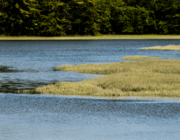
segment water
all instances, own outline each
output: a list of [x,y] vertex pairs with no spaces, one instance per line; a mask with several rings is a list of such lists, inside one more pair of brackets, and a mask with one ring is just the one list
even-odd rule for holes
[[0,127],[0,140],[41,140],[39,139],[48,140],[74,140],[109,139],[138,139],[145,139],[149,140],[154,139],[171,139],[175,140],[180,138],[180,99],[175,99],[109,99],[86,97],[49,96],[45,95],[13,94],[17,89],[33,88],[61,81],[78,81],[90,78],[98,77],[103,75],[82,74],[73,72],[54,71],[54,67],[61,65],[68,64],[75,65],[85,63],[105,63],[122,61],[123,56],[139,55],[152,56],[171,57],[176,59],[180,59],[180,51],[168,51],[146,50],[138,49],[142,47],[173,45],[180,45],[180,40],[110,40],[108,41],[1,41],[0,44]]
[[156,100],[134,99],[105,99],[72,97],[32,95],[6,95],[2,94],[0,97],[0,139],[3,140],[25,140],[57,140],[61,139],[68,140],[107,140],[130,139],[137,140],[141,139],[146,140],[152,140],[156,139],[163,140],[167,140],[171,139],[175,140],[179,140],[180,132],[180,100],[160,99]]
[[28,89],[53,83],[60,81],[78,81],[83,80],[89,78],[94,78],[102,75],[97,75],[81,74],[72,72],[54,71],[54,67],[61,65],[69,64],[74,65],[85,63],[105,63],[123,61],[122,59],[124,56],[139,55],[151,56],[172,57],[176,59],[180,59],[180,51],[168,51],[146,50],[141,50],[138,48],[147,47],[161,45],[161,46],[168,45],[180,45],[180,40],[112,40],[108,41],[0,41],[0,84],[1,88],[0,92],[11,93],[18,89]]

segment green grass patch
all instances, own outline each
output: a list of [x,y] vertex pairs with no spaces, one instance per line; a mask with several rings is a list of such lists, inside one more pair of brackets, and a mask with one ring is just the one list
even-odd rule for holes
[[142,48],[140,49],[151,50],[169,50],[180,51],[180,45],[169,45],[167,46],[162,46],[148,47]]
[[159,60],[149,59],[146,61],[138,61],[122,62],[102,64],[84,64],[72,66],[73,65],[67,65],[56,67],[56,69],[66,71],[72,71],[84,73],[101,74],[106,74],[105,76],[97,78],[91,79],[86,80],[78,82],[61,82],[54,84],[37,88],[32,90],[22,90],[18,92],[42,93],[46,94],[63,95],[77,95],[100,96],[106,96],[111,97],[109,96],[118,97],[126,96],[153,97],[173,97],[177,98],[180,97],[180,60]]

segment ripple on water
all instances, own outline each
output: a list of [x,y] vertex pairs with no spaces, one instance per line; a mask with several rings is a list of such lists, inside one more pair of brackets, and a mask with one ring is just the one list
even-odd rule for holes
[[90,98],[59,96],[33,95],[10,94],[16,90],[23,88],[33,88],[58,81],[77,81],[97,77],[96,75],[81,74],[70,72],[66,72],[54,71],[53,68],[60,65],[70,64],[73,65],[87,63],[102,63],[117,62],[121,61],[124,56],[138,55],[149,56],[165,56],[180,59],[180,51],[167,51],[139,50],[143,47],[160,46],[165,46],[170,44],[179,45],[180,40],[114,40],[100,41],[0,41],[0,92],[10,93],[8,94],[0,94],[0,140],[56,140],[60,139],[65,140],[117,140],[121,139],[146,140],[167,140],[171,139],[175,140],[179,140],[180,134],[180,105],[179,101],[163,99],[155,99],[151,100],[143,99],[103,99],[88,97]]
[[1,134],[0,136],[9,140],[12,136],[16,139],[20,139],[21,140],[27,137],[26,139],[60,139],[58,138],[67,139],[88,139],[86,140],[95,139],[120,139],[118,138],[127,139],[153,139],[168,139],[172,137],[176,140],[178,140],[180,133],[179,126],[180,128],[180,101],[176,99],[173,103],[168,99],[156,99],[151,100],[143,99],[109,99],[77,97],[57,96],[33,95],[0,94],[0,119],[4,121],[0,121],[0,130]]

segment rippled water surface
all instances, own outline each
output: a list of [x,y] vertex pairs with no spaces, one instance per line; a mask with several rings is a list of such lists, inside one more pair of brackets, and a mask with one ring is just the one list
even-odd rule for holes
[[0,97],[0,140],[58,140],[62,139],[67,140],[111,140],[128,139],[137,140],[141,139],[146,140],[167,140],[171,139],[175,140],[179,140],[180,134],[180,100],[163,100],[127,99],[107,99],[85,98],[54,96],[30,95],[18,96],[20,95],[6,95],[2,94]]
[[164,58],[171,58],[180,59],[180,51],[168,51],[146,50],[140,50],[139,48],[143,47],[173,45],[180,45],[180,40],[109,40],[107,41],[0,41],[0,140],[57,140],[61,139],[63,140],[98,139],[102,140],[107,139],[129,139],[136,140],[143,139],[152,140],[156,139],[169,140],[169,139],[178,140],[180,136],[180,99],[102,99],[87,97],[50,96],[44,95],[12,94],[18,89],[32,88],[62,81],[77,81],[102,76],[98,75],[83,74],[72,72],[55,71],[53,67],[66,64],[71,64],[73,65],[85,63],[105,63],[123,61],[122,58],[125,56],[139,55],[152,56],[160,56]]

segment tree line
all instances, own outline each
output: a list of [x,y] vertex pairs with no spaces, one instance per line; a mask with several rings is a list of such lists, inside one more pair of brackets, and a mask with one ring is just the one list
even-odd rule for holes
[[18,36],[22,35],[33,36],[54,36],[77,35],[89,35],[112,34],[180,34],[180,0],[0,0],[0,35],[5,35]]

